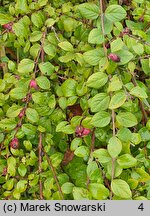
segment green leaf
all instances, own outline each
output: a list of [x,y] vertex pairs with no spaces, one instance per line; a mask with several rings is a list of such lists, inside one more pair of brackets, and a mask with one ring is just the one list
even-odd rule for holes
[[42,32],[38,31],[33,31],[30,36],[30,41],[32,42],[36,42],[40,40],[41,40],[42,36]]
[[23,144],[27,151],[31,151],[32,149],[32,144],[29,140],[25,140],[24,139]]
[[121,198],[123,198],[128,199],[132,197],[132,194],[129,186],[124,180],[118,179],[114,179],[111,183],[112,192],[117,196]]
[[21,163],[18,168],[18,172],[20,175],[20,176],[24,177],[26,174],[27,170],[26,166],[22,163]]
[[74,152],[75,155],[79,157],[83,157],[83,158],[88,156],[90,152],[88,147],[86,146],[81,146],[77,148]]
[[72,191],[74,200],[86,200],[84,199],[89,200],[91,196],[90,195],[89,191],[87,189],[80,187],[73,187],[73,193]]
[[22,14],[30,12],[29,11],[27,3],[27,0],[17,0],[16,3],[15,8],[17,12],[18,13]]
[[111,179],[112,177],[113,172],[114,174],[114,178],[115,178],[121,175],[121,174],[123,170],[123,168],[121,168],[119,164],[117,162],[116,160],[113,165],[112,167],[112,163],[107,163],[107,171],[106,176],[109,176],[107,177]]
[[55,67],[49,62],[43,62],[39,64],[39,68],[41,72],[45,75],[48,75],[49,76],[53,74],[55,70]]
[[22,107],[19,106],[15,104],[13,104],[7,111],[6,116],[10,118],[14,118],[17,117],[20,112],[22,108]]
[[22,125],[22,131],[26,134],[24,135],[30,136],[34,136],[36,134],[37,130],[38,129],[34,126],[30,124],[27,123]]
[[110,123],[111,117],[109,113],[104,111],[99,111],[99,112],[95,114],[92,118],[91,123],[94,127],[104,127],[108,125]]
[[146,75],[150,75],[150,59],[141,59],[142,68],[143,70]]
[[75,130],[70,124],[69,126],[67,121],[63,121],[59,123],[56,127],[56,132],[62,132],[68,134],[72,134],[76,131]]
[[15,158],[11,156],[11,158],[10,156],[7,160],[7,171],[10,175],[11,176],[15,176],[16,172],[16,159]]
[[31,19],[32,23],[38,28],[41,28],[43,26],[44,22],[44,17],[42,12],[40,10],[39,12],[33,13],[32,12]]
[[76,150],[78,147],[79,146],[83,145],[82,144],[82,138],[75,138],[71,141],[70,150],[72,151]]
[[3,92],[6,86],[5,80],[0,79],[0,92]]
[[71,194],[74,186],[74,184],[69,182],[65,182],[67,183],[64,183],[61,187],[62,192],[65,194]]
[[116,137],[111,137],[108,142],[108,147],[107,145],[108,152],[111,156],[112,158],[116,158],[120,153],[122,149],[122,144],[120,140]]
[[13,189],[14,185],[14,179],[12,178],[8,180],[7,180],[5,184],[4,183],[2,187],[7,190],[9,191]]
[[39,87],[45,90],[48,89],[50,89],[50,82],[48,78],[44,76],[40,76],[36,78],[37,83]]
[[124,154],[120,156],[119,156],[117,160],[118,163],[121,167],[126,169],[127,168],[133,167],[136,166],[137,162],[137,158],[136,160],[132,155],[128,154]]
[[55,57],[56,53],[56,47],[52,44],[47,41],[44,43],[44,44],[43,48],[45,53],[48,55],[49,59],[51,59]]
[[66,63],[71,61],[74,60],[75,56],[75,54],[71,52],[67,52],[66,55],[64,55],[58,58],[60,62]]
[[7,131],[12,130],[16,127],[17,123],[15,120],[16,119],[11,119],[5,118],[1,120],[0,123],[0,128],[4,130],[9,130]]
[[66,80],[65,80],[62,85],[61,88],[64,96],[67,97],[71,97],[76,95],[76,89],[77,83],[74,79],[70,79],[70,78]]
[[18,99],[16,100],[22,99],[26,96],[27,92],[27,89],[22,87],[17,87],[13,89],[10,91],[10,97],[14,98],[12,99]]
[[9,14],[8,14],[4,13],[6,14],[0,13],[0,24],[3,25],[8,23],[12,21],[14,21],[14,18]]
[[122,83],[118,77],[114,75],[111,79],[111,82],[109,82],[108,91],[108,92],[117,91],[121,89],[122,87]]
[[139,131],[139,133],[143,142],[150,141],[150,132],[146,127],[142,127]]
[[49,97],[48,105],[51,109],[55,108],[56,104],[56,99],[54,94]]
[[108,76],[104,73],[100,72],[98,72],[93,74],[88,78],[87,82],[87,86],[93,88],[98,89],[102,87],[106,84],[108,80]]
[[145,93],[144,89],[138,86],[134,87],[133,87],[130,92],[130,94],[135,96],[139,98],[147,98],[148,96],[146,92]]
[[27,180],[19,180],[16,186],[16,190],[20,193],[22,193],[26,190],[27,186]]
[[144,46],[142,44],[138,43],[137,44],[132,46],[133,49],[136,54],[140,56],[144,53]]
[[121,38],[119,38],[115,40],[111,43],[111,52],[113,53],[119,50],[121,50],[124,45],[123,40],[122,42]]
[[138,124],[136,123],[138,123],[136,118],[135,115],[129,112],[120,112],[116,117],[117,121],[121,126],[128,127],[132,127],[136,125]]
[[124,91],[119,91],[121,92],[116,92],[112,97],[110,101],[109,108],[110,109],[116,109],[122,106],[126,100],[127,97]]
[[81,3],[78,7],[78,11],[79,10],[82,17],[87,19],[91,19],[93,20],[98,18],[99,14],[99,8],[96,4],[92,3],[83,3],[82,5]]
[[108,6],[105,12],[105,14],[106,18],[112,22],[116,22],[120,21],[125,18],[127,14],[125,10],[122,6],[118,5],[111,5],[109,6]]
[[56,20],[52,19],[54,18],[50,18],[46,20],[45,24],[47,27],[51,27],[55,24]]
[[92,29],[89,34],[88,38],[88,42],[92,44],[102,44],[104,41],[104,37],[102,33],[101,29],[97,28],[93,29]]
[[95,150],[92,155],[94,155],[92,156],[99,159],[97,160],[101,163],[106,163],[111,161],[111,158],[107,150],[105,149],[97,149],[99,150]]
[[103,185],[99,183],[90,183],[89,186],[89,190],[92,195],[93,198],[97,200],[106,200],[109,195],[109,190]]
[[116,51],[115,54],[117,54],[120,58],[120,62],[117,64],[122,65],[127,64],[131,59],[132,61],[133,56],[134,57],[132,53],[127,50],[123,49],[123,50]]
[[50,156],[51,162],[53,166],[54,167],[58,167],[62,161],[64,156],[61,152],[58,152],[54,153],[54,154]]
[[102,57],[104,57],[103,51],[99,49],[100,50],[97,49],[93,49],[95,50],[90,50],[84,53],[83,56],[84,60],[89,64],[93,66],[99,65],[98,64]]
[[26,111],[26,115],[29,121],[32,121],[30,122],[34,123],[39,121],[39,116],[38,112],[34,109],[30,108],[27,108]]
[[118,133],[117,131],[117,136],[121,141],[128,142],[130,141],[132,135],[131,131],[127,128],[124,127],[124,128],[119,129]]
[[23,61],[22,59],[18,65],[18,72],[23,74],[27,74],[33,71],[34,67],[34,61],[30,59],[23,59]]
[[92,112],[99,112],[101,110],[105,110],[107,109],[109,105],[110,99],[109,95],[105,93],[100,93],[96,94],[93,98],[89,100],[89,106]]
[[73,52],[74,49],[71,43],[67,41],[62,42],[58,43],[58,46],[62,49],[66,51]]

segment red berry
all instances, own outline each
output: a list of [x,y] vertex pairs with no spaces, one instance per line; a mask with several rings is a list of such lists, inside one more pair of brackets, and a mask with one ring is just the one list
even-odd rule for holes
[[82,133],[84,129],[82,126],[78,126],[77,125],[76,130],[75,132],[77,136],[82,137]]
[[18,149],[19,147],[19,141],[16,137],[12,139],[10,143],[10,147],[14,149]]
[[25,108],[23,108],[18,115],[19,118],[22,118],[25,114]]
[[108,56],[108,58],[115,62],[120,62],[120,57],[117,55],[113,53],[110,53]]
[[36,82],[33,78],[33,80],[31,80],[29,84],[30,88],[32,88],[37,89],[37,87],[38,87]]
[[91,130],[86,128],[84,128],[82,133],[82,137],[83,136],[87,135],[91,133]]
[[8,31],[12,31],[12,28],[13,22],[10,22],[5,24],[3,25],[2,25],[4,29],[7,29]]
[[81,126],[77,126],[76,129],[76,134],[78,137],[82,137],[87,135],[91,133],[91,130],[83,127],[84,126],[79,125]]
[[110,47],[110,43],[106,43],[105,45],[106,49],[109,49]]

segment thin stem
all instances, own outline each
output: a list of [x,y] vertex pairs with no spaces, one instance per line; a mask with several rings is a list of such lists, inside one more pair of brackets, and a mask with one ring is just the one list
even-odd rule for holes
[[64,197],[59,183],[56,173],[55,168],[54,168],[50,159],[46,152],[44,150],[44,153],[46,157],[48,163],[50,167],[53,174],[54,179],[56,183],[58,190],[62,200],[64,200]]
[[[0,46],[0,58],[5,57],[6,56],[5,47],[4,46]],[[7,63],[5,62],[4,61],[1,65],[1,66],[3,70],[3,75],[7,73],[8,71]]]
[[[115,172],[115,160],[117,159],[113,158],[112,157],[112,162],[111,160],[112,166],[111,179],[111,183],[113,181]],[[110,195],[110,200],[112,200],[113,193],[111,188]]]
[[[92,157],[92,154],[94,150],[95,138],[95,127],[92,131],[92,138],[91,145],[90,154],[89,161]],[[89,176],[88,178],[87,176],[87,178],[86,185],[87,189],[90,182]]]
[[[103,37],[105,37],[105,33],[104,24],[104,17],[103,4],[103,0],[100,0],[100,11],[101,15],[100,16],[101,22],[101,26]],[[107,50],[105,46],[105,42],[103,42],[103,48],[105,56],[106,58],[107,56]]]
[[[144,107],[143,103],[139,98],[139,103],[140,107],[143,117],[143,123],[142,121],[143,127],[147,122],[148,121],[147,114]],[[133,73],[132,76],[132,81],[135,87],[137,86],[136,78],[135,77]]]
[[[39,149],[38,160],[38,164],[39,176],[42,171],[42,166],[41,168],[42,160],[42,133],[40,132],[39,138],[38,151]],[[43,189],[41,177],[40,175],[39,181],[40,195],[40,200],[43,200]]]
[[113,131],[113,135],[114,137],[116,132],[114,131],[116,130],[115,127],[115,112],[116,111],[112,110],[112,119]]

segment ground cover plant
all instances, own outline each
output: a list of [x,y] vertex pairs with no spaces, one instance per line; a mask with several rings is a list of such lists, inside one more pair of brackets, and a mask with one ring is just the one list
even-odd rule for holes
[[150,56],[150,0],[88,0],[18,0],[14,1],[0,0],[0,15],[0,199],[38,199],[57,200],[61,199],[72,200],[93,199],[100,200],[113,199],[140,200],[150,199]]

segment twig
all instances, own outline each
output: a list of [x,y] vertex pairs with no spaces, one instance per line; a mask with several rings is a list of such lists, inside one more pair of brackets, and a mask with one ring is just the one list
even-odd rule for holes
[[110,190],[111,190],[109,182],[107,178],[106,177],[105,173],[102,168],[98,160],[96,159],[95,159],[98,167],[100,171],[101,174],[102,172],[102,177],[104,181],[106,187]]
[[[5,47],[4,46],[0,46],[0,58],[1,58],[6,56]],[[5,62],[4,61],[1,65],[1,66],[3,70],[3,74],[6,74],[8,71],[7,63]]]
[[[89,161],[91,159],[93,151],[94,151],[95,135],[95,127],[92,131],[92,138],[91,145],[90,154]],[[89,177],[87,177],[86,186],[88,189],[88,184],[89,186],[90,181]]]
[[54,27],[52,26],[51,28],[54,33],[56,38],[58,41],[59,42],[61,42],[61,40],[59,39]]
[[115,131],[115,112],[116,111],[112,110],[112,118],[113,130],[113,135],[114,137],[116,132]]
[[59,183],[56,173],[55,169],[52,164],[50,159],[46,152],[44,150],[44,153],[46,157],[48,163],[50,167],[53,174],[54,179],[56,183],[58,190],[62,200],[64,200],[64,197]]
[[[105,37],[105,33],[104,24],[104,17],[103,4],[103,0],[100,0],[100,9],[101,15],[100,16],[101,22],[101,26],[103,37]],[[103,48],[105,56],[106,58],[107,56],[107,50],[105,46],[105,42],[103,42]]]
[[[40,132],[39,138],[38,151],[39,151],[38,158],[38,164],[39,176],[42,171],[41,165],[42,161],[42,133]],[[40,175],[39,181],[40,195],[40,200],[43,200],[43,189],[41,177]]]
[[94,150],[95,136],[95,127],[92,131],[92,140],[91,145],[90,156]]
[[[139,99],[140,108],[143,116],[143,120],[142,124],[145,125],[147,123],[148,119],[147,118],[147,114],[144,107],[143,102]],[[132,74],[132,81],[135,87],[137,86],[136,80],[134,74]]]

